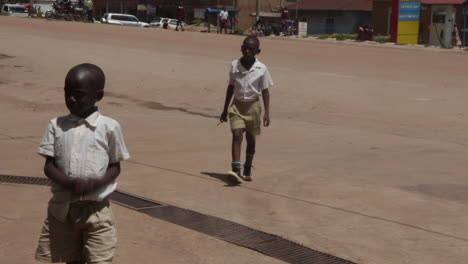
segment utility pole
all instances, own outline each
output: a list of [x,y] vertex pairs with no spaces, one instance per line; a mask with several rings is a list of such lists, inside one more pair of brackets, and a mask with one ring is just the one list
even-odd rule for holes
[[296,22],[298,19],[298,4],[299,0],[296,0]]
[[259,11],[260,13],[259,8],[259,0],[256,0],[256,21],[259,21]]
[[400,0],[392,0],[392,4],[391,23],[391,41],[396,43],[398,40],[398,26],[399,16]]

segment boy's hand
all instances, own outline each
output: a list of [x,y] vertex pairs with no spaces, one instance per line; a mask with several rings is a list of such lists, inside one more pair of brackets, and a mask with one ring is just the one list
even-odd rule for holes
[[74,193],[81,195],[89,192],[93,190],[95,185],[95,180],[87,177],[83,177],[85,178],[77,178],[74,182]]
[[221,113],[220,121],[221,123],[226,122],[227,122],[227,111],[223,111],[222,115]]
[[264,126],[267,127],[270,125],[270,118],[268,114],[264,114],[263,121]]

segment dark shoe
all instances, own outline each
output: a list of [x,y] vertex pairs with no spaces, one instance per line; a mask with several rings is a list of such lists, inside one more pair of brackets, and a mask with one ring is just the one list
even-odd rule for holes
[[252,181],[252,174],[251,169],[252,171],[253,166],[244,166],[243,172],[243,176],[241,176],[243,180],[248,181]]

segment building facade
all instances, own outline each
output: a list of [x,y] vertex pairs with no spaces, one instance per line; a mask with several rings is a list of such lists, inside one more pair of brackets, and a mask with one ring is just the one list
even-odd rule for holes
[[296,3],[292,3],[287,6],[290,11],[291,17],[298,20],[298,21],[307,22],[308,26],[308,34],[322,34],[345,33],[355,33],[359,26],[371,25],[372,9],[372,0],[355,0],[351,1],[335,0],[304,0]]

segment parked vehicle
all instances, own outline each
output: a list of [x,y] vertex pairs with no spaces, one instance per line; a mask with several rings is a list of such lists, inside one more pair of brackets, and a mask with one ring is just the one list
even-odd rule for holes
[[[163,28],[164,23],[166,22],[169,29],[175,29],[177,25],[177,19],[165,18],[158,18],[154,20],[149,24],[153,27],[159,27]],[[182,22],[182,26],[186,26],[188,25],[184,22]]]
[[107,13],[101,18],[101,22],[104,23],[118,25],[126,26],[143,27],[150,27],[150,24],[143,22],[139,21],[135,16],[126,14],[111,13]]
[[73,16],[71,12],[70,6],[66,4],[60,4],[56,2],[54,2],[52,6],[53,8],[52,10],[48,11],[45,13],[45,17],[50,20],[51,19],[57,19],[59,20],[64,19],[68,21],[69,21],[73,20]]
[[21,17],[26,18],[24,17],[29,17],[29,13],[27,8],[21,5],[11,4],[4,4],[1,10],[0,15],[11,16]]
[[150,21],[150,26],[154,27],[156,24],[160,23],[163,19],[167,19],[168,18],[157,17],[156,18],[155,17],[151,23]]
[[70,2],[70,12],[72,16],[75,21],[84,21],[85,19],[88,20],[85,17],[85,13],[83,1],[81,0],[80,0],[76,2]]
[[31,4],[31,1],[25,0],[16,0],[15,3],[17,5],[21,5],[25,7],[28,11],[29,18],[30,17],[34,16],[33,15],[33,4]]

